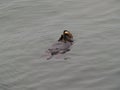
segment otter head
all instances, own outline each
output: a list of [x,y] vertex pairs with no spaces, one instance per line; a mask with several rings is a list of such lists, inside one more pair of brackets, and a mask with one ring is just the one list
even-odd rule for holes
[[69,32],[71,31],[65,30],[63,31],[64,41],[73,41],[73,35]]

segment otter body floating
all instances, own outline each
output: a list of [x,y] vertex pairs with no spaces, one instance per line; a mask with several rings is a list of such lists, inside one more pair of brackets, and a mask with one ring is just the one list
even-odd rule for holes
[[72,46],[74,41],[73,38],[72,34],[68,31],[66,30],[64,30],[63,33],[56,43],[55,43],[46,51],[46,55],[44,56],[48,56],[47,59],[47,60],[51,59],[54,55],[63,54],[69,51],[70,51],[71,46]]

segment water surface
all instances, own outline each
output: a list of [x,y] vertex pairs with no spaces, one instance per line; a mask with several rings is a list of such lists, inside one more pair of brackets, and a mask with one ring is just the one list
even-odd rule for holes
[[[120,88],[120,27],[120,0],[1,0],[0,3],[0,90],[119,90]],[[64,29],[68,29],[72,32],[75,39],[75,43],[73,46],[71,51],[67,53],[65,57],[69,57],[69,59],[65,60],[62,58],[59,59],[53,58],[51,60],[47,60],[44,58],[40,58],[44,51],[55,42],[60,36]]]

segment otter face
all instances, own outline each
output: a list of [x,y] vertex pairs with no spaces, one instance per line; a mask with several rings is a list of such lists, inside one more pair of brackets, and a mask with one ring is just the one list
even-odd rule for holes
[[73,42],[73,36],[68,30],[64,30],[63,35],[64,37],[64,41],[69,41]]
[[73,38],[73,35],[69,32],[71,31],[65,30],[64,29],[63,35],[67,35],[68,37]]

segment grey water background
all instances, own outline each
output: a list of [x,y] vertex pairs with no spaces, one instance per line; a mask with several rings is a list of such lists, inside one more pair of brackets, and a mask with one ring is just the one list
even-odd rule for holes
[[[120,0],[0,0],[0,90],[120,90]],[[70,30],[73,34],[75,41],[75,43],[72,48],[71,51],[66,54],[65,57],[69,57],[69,59],[65,60],[61,57],[60,59],[52,58],[51,60],[47,60],[44,58],[40,58],[44,51],[48,48],[59,38],[61,34],[64,29]]]

